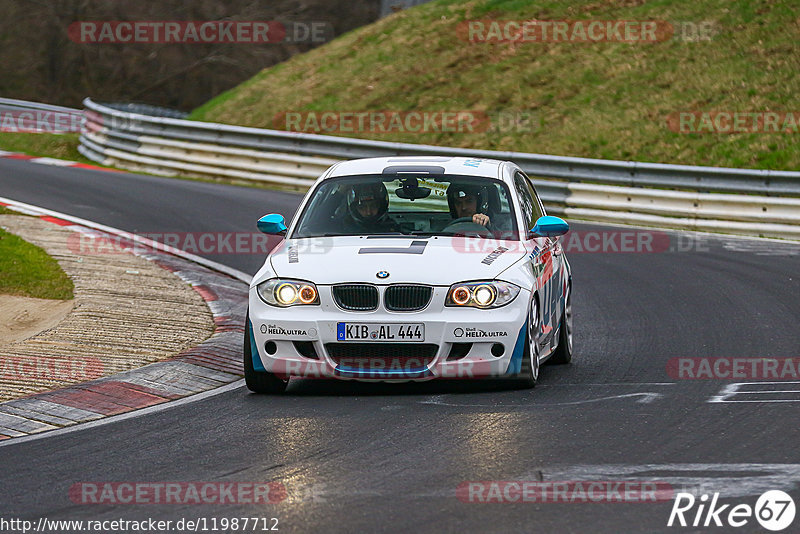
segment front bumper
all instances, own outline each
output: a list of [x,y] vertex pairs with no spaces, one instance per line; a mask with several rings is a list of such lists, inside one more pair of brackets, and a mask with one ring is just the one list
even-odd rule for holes
[[[523,289],[512,303],[497,309],[453,308],[443,306],[448,287],[435,287],[430,304],[423,310],[412,312],[392,312],[379,306],[377,310],[366,312],[345,311],[333,303],[330,286],[318,286],[321,305],[280,308],[264,304],[253,287],[250,291],[248,335],[252,335],[251,342],[255,369],[285,376],[371,381],[422,381],[440,378],[465,379],[509,375],[519,373],[523,349],[530,292]],[[425,340],[418,343],[390,343],[346,342],[337,340],[337,326],[339,322],[360,323],[423,323],[425,327]]]

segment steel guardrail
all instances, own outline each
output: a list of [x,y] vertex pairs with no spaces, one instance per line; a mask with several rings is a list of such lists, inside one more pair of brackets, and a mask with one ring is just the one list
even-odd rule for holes
[[0,132],[11,133],[50,133],[55,134],[76,133],[82,130],[83,111],[78,109],[8,98],[0,98]]
[[120,112],[87,99],[83,101],[86,108],[109,120],[112,128],[141,135],[219,144],[277,152],[285,152],[345,159],[395,155],[441,155],[481,157],[514,161],[531,175],[575,181],[585,181],[615,185],[673,188],[752,194],[800,196],[800,172],[710,167],[581,158],[502,151],[479,150],[379,141],[272,130],[167,118]]
[[307,188],[326,167],[338,160],[379,156],[426,155],[479,157],[514,161],[533,178],[540,195],[550,211],[577,218],[731,233],[800,239],[800,172],[679,165],[557,156],[506,151],[493,151],[380,141],[273,130],[203,122],[121,111],[86,98],[84,102],[85,121],[79,149],[85,157],[104,164],[170,175],[216,177],[261,181],[301,189]]
[[8,98],[0,98],[0,106],[10,108],[14,108],[28,110],[49,111],[53,112],[76,113],[82,113],[81,109],[72,108],[54,105]]

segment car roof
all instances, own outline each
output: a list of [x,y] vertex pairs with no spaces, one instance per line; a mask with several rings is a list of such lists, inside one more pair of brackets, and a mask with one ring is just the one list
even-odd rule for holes
[[368,158],[344,161],[334,165],[324,177],[325,179],[334,177],[367,174],[381,174],[388,168],[396,167],[402,171],[411,172],[417,171],[424,172],[441,173],[447,175],[463,175],[504,179],[501,172],[504,161],[490,159],[440,156],[395,156],[391,157]]

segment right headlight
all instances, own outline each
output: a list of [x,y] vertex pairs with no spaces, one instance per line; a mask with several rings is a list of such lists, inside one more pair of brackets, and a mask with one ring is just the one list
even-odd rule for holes
[[513,301],[519,293],[520,288],[514,284],[498,281],[479,281],[454,284],[449,289],[445,305],[451,307],[472,307],[488,309],[501,307]]
[[298,305],[318,305],[320,301],[316,286],[312,283],[303,281],[282,279],[275,278],[263,282],[257,285],[257,291],[262,300],[268,304],[280,307],[286,307]]

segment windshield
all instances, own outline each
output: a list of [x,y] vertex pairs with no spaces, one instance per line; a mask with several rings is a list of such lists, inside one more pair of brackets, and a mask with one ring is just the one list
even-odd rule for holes
[[381,234],[495,237],[518,240],[515,218],[508,188],[500,180],[470,176],[394,174],[348,176],[326,180],[314,191],[299,219],[291,238],[356,235],[377,235]]

